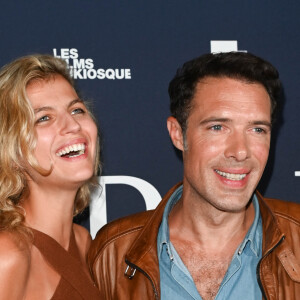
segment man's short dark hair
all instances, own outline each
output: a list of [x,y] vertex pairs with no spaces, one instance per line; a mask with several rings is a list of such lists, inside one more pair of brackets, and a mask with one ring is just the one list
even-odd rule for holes
[[279,79],[279,74],[275,67],[268,62],[252,54],[243,52],[230,52],[228,53],[206,54],[184,63],[182,67],[178,69],[175,76],[169,84],[170,108],[172,116],[176,118],[182,128],[183,132],[186,132],[187,121],[191,107],[191,101],[194,96],[196,88],[198,82],[206,77],[227,77],[240,80],[249,83],[259,83],[264,86],[271,100],[271,116],[273,122],[275,117],[279,99],[281,94],[281,83]]

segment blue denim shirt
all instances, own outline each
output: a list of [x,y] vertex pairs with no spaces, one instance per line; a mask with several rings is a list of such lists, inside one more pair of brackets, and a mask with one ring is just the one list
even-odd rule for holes
[[[262,294],[257,281],[256,274],[256,267],[261,257],[262,249],[262,224],[259,209],[258,200],[254,194],[252,201],[255,209],[255,219],[245,238],[234,254],[230,265],[220,286],[217,294],[214,300],[238,300],[236,299],[251,300],[262,299]],[[163,218],[159,230],[157,241],[160,275],[161,299],[166,300],[170,299],[175,300],[183,299],[187,300],[192,299],[203,300],[198,292],[192,277],[171,242],[169,236],[168,217],[173,207],[180,198],[182,193],[182,185],[173,194],[170,198],[165,208]]]

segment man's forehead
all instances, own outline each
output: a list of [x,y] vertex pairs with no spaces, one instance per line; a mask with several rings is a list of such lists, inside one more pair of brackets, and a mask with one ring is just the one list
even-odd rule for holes
[[239,93],[243,94],[247,94],[251,95],[252,94],[256,96],[258,93],[262,96],[267,98],[271,101],[270,97],[265,87],[261,83],[248,81],[245,79],[226,77],[227,76],[217,77],[207,76],[197,82],[194,93],[192,101],[197,98],[203,93],[205,98],[210,97],[218,97],[222,98],[222,95],[226,95],[227,98],[231,93],[234,95]]
[[196,85],[196,89],[197,89],[204,85],[215,84],[226,81],[232,82],[241,83],[248,85],[258,85],[264,88],[265,89],[264,85],[261,83],[257,81],[252,81],[246,78],[238,76],[237,77],[233,76],[227,76],[223,75],[219,76],[211,76],[209,75],[202,78],[198,81]]
[[226,77],[206,77],[197,83],[194,96],[191,102],[190,113],[191,114],[199,109],[201,109],[203,113],[207,112],[212,113],[212,111],[228,111],[233,110],[240,111],[256,108],[258,114],[268,114],[271,119],[271,101],[269,95],[263,85],[255,82],[251,83],[244,80]]

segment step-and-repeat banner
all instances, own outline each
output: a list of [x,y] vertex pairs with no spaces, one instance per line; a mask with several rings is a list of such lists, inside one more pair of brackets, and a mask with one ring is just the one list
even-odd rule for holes
[[283,113],[273,133],[270,158],[259,189],[265,196],[300,202],[300,58],[300,34],[299,1],[261,0],[248,1],[160,0],[144,1],[132,0],[128,1],[72,0],[40,1],[36,0],[2,1],[0,13],[1,20],[0,39],[0,65],[4,64],[20,56],[35,53],[50,53],[67,61],[83,98],[91,102],[101,130],[102,148],[101,158],[103,171],[99,181],[102,188],[93,192],[91,206],[79,220],[94,234],[105,223],[122,216],[155,207],[170,187],[182,179],[182,160],[173,147],[166,128],[166,119],[169,114],[168,84],[177,69],[183,62],[207,52],[228,51],[248,51],[266,59],[278,68],[284,87]]

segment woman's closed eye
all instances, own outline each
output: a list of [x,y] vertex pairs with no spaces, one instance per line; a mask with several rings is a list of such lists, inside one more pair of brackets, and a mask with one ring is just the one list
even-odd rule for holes
[[44,115],[46,116],[43,116],[37,119],[35,123],[36,123],[36,124],[45,122],[51,119],[50,118],[48,115]]
[[80,114],[84,114],[86,111],[84,109],[80,108],[76,108],[72,110],[71,115]]

